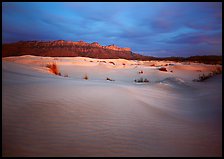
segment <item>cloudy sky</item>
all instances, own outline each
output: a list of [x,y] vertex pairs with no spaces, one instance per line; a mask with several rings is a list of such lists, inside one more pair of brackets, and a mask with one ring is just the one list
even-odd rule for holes
[[79,3],[75,2],[59,3],[51,2],[47,3],[33,2],[31,3],[17,2],[2,3],[2,31],[3,43],[8,43],[23,40],[66,40],[77,41],[82,40],[88,42],[98,42],[102,45],[107,45],[114,44],[123,47],[130,47],[133,52],[153,56],[180,56],[203,55],[222,55],[222,2],[197,2],[178,2],[168,2],[122,2],[99,2],[89,3],[91,2]]

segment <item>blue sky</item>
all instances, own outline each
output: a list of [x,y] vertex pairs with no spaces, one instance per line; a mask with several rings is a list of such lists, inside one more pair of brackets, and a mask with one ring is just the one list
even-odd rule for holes
[[88,42],[98,42],[102,45],[107,45],[114,44],[123,47],[130,47],[133,52],[151,56],[181,56],[204,55],[222,55],[222,2],[143,2],[86,2],[82,3],[72,2],[46,2],[8,2],[2,4],[2,31],[3,43],[8,43],[23,40],[66,40],[77,41],[82,40]]

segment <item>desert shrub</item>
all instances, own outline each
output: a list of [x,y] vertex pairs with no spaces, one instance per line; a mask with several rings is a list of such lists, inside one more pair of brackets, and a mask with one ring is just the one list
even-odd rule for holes
[[164,67],[159,68],[160,71],[163,71],[167,72],[167,69]]
[[174,72],[172,70],[169,72]]
[[121,64],[125,66],[125,63],[123,63]]
[[115,63],[111,61],[109,63],[113,64],[114,66],[115,64]]
[[209,78],[213,77],[214,76],[222,73],[222,69],[219,67],[217,67],[216,70],[213,71],[207,75],[203,74],[198,76],[200,77],[197,79],[192,80],[195,82],[201,82],[207,80]]
[[150,66],[155,66],[155,64],[151,64]]
[[134,82],[141,83],[145,82],[149,82],[149,80],[145,78],[144,80],[141,76],[141,78],[136,80],[135,78]]
[[142,70],[137,73],[142,74],[143,74],[143,71]]
[[89,62],[94,62],[92,60]]
[[216,70],[215,70],[211,72],[215,75],[223,73],[222,72],[222,71],[221,67],[216,67]]
[[149,82],[149,80],[145,78],[143,82]]
[[211,73],[207,75],[203,74],[198,76],[200,77],[197,79],[192,80],[196,82],[201,82],[211,77],[212,77],[212,73]]
[[143,82],[143,78],[141,78],[137,80],[135,79],[134,81],[139,83]]
[[106,80],[112,81],[116,81],[107,77]]
[[87,75],[86,74],[83,78],[83,79],[88,80],[89,79]]
[[192,80],[196,82],[201,82],[207,80],[209,78],[214,76],[216,74],[210,73],[207,75],[203,74],[198,76],[200,77],[197,79]]
[[61,75],[61,73],[60,73],[56,64],[57,63],[53,63],[51,64],[47,64],[46,67],[50,69],[50,71],[56,75],[62,76]]

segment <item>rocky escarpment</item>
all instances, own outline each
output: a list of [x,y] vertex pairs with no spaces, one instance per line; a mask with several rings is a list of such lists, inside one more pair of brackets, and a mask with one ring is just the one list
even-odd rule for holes
[[56,57],[54,56],[63,57],[73,57],[80,56],[96,58],[114,58],[135,59],[142,59],[147,57],[138,54],[132,53],[130,48],[121,48],[115,45],[103,46],[102,46],[98,43],[97,42],[89,43],[82,41],[75,42],[71,41],[58,40],[56,41],[46,41],[48,42],[40,41],[22,41],[14,43],[8,44],[3,44],[2,55],[3,57],[10,56],[31,55]]

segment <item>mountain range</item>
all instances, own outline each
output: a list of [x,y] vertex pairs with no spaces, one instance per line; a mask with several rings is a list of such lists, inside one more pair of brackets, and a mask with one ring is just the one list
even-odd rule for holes
[[115,45],[102,46],[98,43],[97,42],[89,43],[82,41],[75,42],[71,41],[58,40],[56,41],[45,41],[47,42],[39,41],[20,41],[15,43],[7,44],[3,44],[2,55],[4,57],[10,56],[31,55],[41,56],[60,57],[76,57],[78,56],[105,59],[111,58],[113,59],[118,58],[129,59],[138,59],[145,60],[150,58],[151,57],[141,55],[139,54],[133,53],[130,48],[121,48]]
[[94,58],[105,59],[114,59],[121,58],[131,60],[162,60],[185,61],[194,61],[211,64],[222,64],[222,56],[217,56],[213,55],[207,56],[194,56],[183,58],[185,57],[168,57],[160,58],[162,57],[145,56],[137,53],[133,53],[130,48],[121,48],[115,45],[101,46],[98,42],[89,43],[82,41],[75,42],[71,41],[59,40],[54,41],[21,41],[13,43],[6,44],[2,44],[2,57],[14,56],[29,55],[41,56],[56,57],[77,57],[77,56]]

